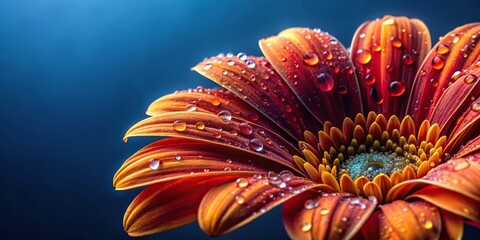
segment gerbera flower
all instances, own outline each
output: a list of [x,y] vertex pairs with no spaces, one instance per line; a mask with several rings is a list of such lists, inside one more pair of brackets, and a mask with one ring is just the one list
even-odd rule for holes
[[129,235],[136,236],[160,232],[198,220],[200,226],[208,235],[217,236],[230,232],[260,216],[267,211],[283,203],[283,221],[289,236],[294,239],[385,238],[419,239],[458,238],[462,237],[464,222],[479,226],[480,220],[480,132],[480,56],[480,24],[469,24],[455,29],[446,35],[430,50],[430,37],[427,27],[418,19],[386,16],[361,25],[354,36],[350,52],[332,36],[317,29],[292,28],[258,42],[265,57],[249,56],[243,53],[222,55],[205,60],[192,69],[221,85],[224,89],[190,89],[162,97],[151,104],[147,111],[150,117],[136,124],[126,133],[125,138],[136,136],[169,136],[143,148],[127,160],[114,176],[114,186],[119,190],[148,186],[133,201],[125,213],[124,226]]

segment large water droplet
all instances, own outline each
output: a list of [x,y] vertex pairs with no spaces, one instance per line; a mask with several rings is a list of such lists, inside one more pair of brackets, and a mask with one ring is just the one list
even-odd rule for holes
[[453,170],[456,171],[460,171],[465,169],[469,167],[470,165],[470,164],[467,160],[463,159],[458,159],[453,162],[454,165]]
[[186,122],[182,120],[176,120],[175,122],[174,120],[173,126],[174,130],[181,132],[186,130],[186,126],[187,126]]
[[372,57],[371,52],[365,49],[359,49],[357,52],[357,56],[356,60],[360,63],[362,64],[366,64],[369,63]]
[[369,85],[371,85],[375,83],[376,79],[374,75],[372,74],[367,74],[365,77],[366,83]]
[[476,112],[480,110],[480,102],[476,101],[474,101],[471,106],[471,110],[475,112]]
[[318,55],[312,52],[308,52],[303,56],[303,60],[306,65],[313,66],[317,64],[318,64],[319,60]]
[[185,107],[186,111],[191,112],[195,111],[197,108],[196,104],[190,103],[191,104],[187,104]]
[[287,182],[288,182],[294,177],[293,173],[287,170],[283,170],[279,173],[279,177],[280,177],[282,181]]
[[442,55],[444,55],[448,53],[449,51],[450,50],[448,46],[444,44],[439,44],[436,50],[436,53]]
[[413,59],[411,55],[408,54],[404,54],[406,55],[403,55],[402,59],[404,64],[408,65],[412,65],[413,63]]
[[256,138],[254,138],[249,141],[249,147],[253,150],[259,152],[263,151],[263,143],[261,142],[262,141]]
[[213,104],[211,105],[218,106],[222,103],[221,102],[218,98],[213,98],[215,99],[212,99],[211,103]]
[[304,202],[304,208],[308,210],[313,209],[319,206],[319,202],[317,200],[309,199]]
[[439,70],[443,68],[445,63],[445,59],[444,61],[443,57],[437,56],[432,59],[432,68],[437,69],[435,70]]
[[246,54],[242,52],[241,52],[237,54],[237,56],[240,60],[245,61],[247,58],[247,54]]
[[250,135],[253,131],[252,127],[246,122],[244,122],[239,124],[239,128],[240,132],[246,135]]
[[226,110],[223,110],[221,111],[217,114],[221,121],[225,123],[229,123],[232,119],[232,116],[230,112]]
[[396,48],[400,48],[402,45],[402,44],[401,40],[397,37],[392,37],[390,38],[392,46]]
[[250,59],[249,60],[245,60],[247,61],[245,62],[248,68],[255,68],[256,64],[254,60]]
[[200,121],[196,123],[196,128],[199,130],[204,130],[205,128],[205,124],[202,122]]
[[464,81],[465,83],[469,84],[474,82],[478,79],[476,75],[472,74],[469,74],[465,76]]
[[433,87],[438,87],[439,83],[438,79],[434,78],[433,77],[430,81],[430,85]]
[[151,159],[149,162],[149,167],[153,170],[157,170],[160,164],[160,160],[158,159]]
[[326,73],[322,73],[318,75],[317,74],[316,82],[315,82],[317,86],[321,91],[326,92],[330,91],[333,89],[334,85],[334,80],[332,76],[330,74]]
[[333,55],[330,51],[326,50],[322,52],[322,57],[327,60],[331,60],[333,59]]
[[244,188],[248,186],[249,185],[249,181],[245,178],[238,178],[236,181],[237,186],[241,188]]
[[389,87],[389,91],[391,96],[396,97],[400,96],[405,92],[406,88],[405,84],[401,81],[394,81],[390,83]]
[[423,223],[423,227],[428,230],[433,228],[433,224],[430,220],[427,220]]

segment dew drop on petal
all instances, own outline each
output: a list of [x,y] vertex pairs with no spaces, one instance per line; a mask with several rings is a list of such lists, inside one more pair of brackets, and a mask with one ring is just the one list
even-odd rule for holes
[[246,200],[243,196],[239,195],[235,197],[235,201],[239,204],[244,204]]
[[211,103],[213,104],[211,105],[218,106],[222,103],[221,102],[218,98],[213,98],[215,99],[212,99]]
[[378,52],[382,50],[382,48],[379,44],[375,43],[374,43],[372,47],[372,51],[374,52]]
[[247,55],[245,53],[241,52],[237,54],[237,56],[240,60],[245,61],[247,59]]
[[304,202],[304,208],[308,210],[313,209],[319,206],[319,202],[317,200],[309,199]]
[[253,131],[252,127],[246,122],[244,122],[239,124],[239,128],[240,132],[246,135],[250,135]]
[[439,45],[436,50],[436,53],[442,55],[444,55],[448,53],[450,49],[449,48],[447,45],[443,44],[439,44]]
[[332,90],[334,86],[334,80],[332,76],[330,74],[326,73],[322,73],[316,76],[316,84],[319,89],[324,92],[327,92]]
[[196,104],[190,103],[191,104],[187,104],[185,107],[186,111],[191,112],[196,111],[197,107]]
[[157,170],[160,164],[160,160],[158,159],[152,159],[149,161],[149,165],[150,169],[155,170]]
[[181,132],[186,130],[186,126],[187,126],[186,122],[182,120],[176,120],[175,122],[174,120],[173,126],[174,130]]
[[205,64],[203,69],[206,71],[212,68],[212,64],[211,63],[207,63]]
[[437,56],[432,59],[432,68],[437,69],[435,70],[439,70],[443,68],[445,63],[445,59],[444,61],[443,57]]
[[217,114],[221,121],[225,123],[229,123],[231,121],[232,117],[231,113],[230,112],[226,110],[223,110],[221,111]]
[[388,18],[383,21],[383,25],[393,25],[395,23],[395,19],[393,18]]
[[250,59],[249,60],[245,60],[247,61],[245,62],[248,68],[255,68],[256,64],[254,60]]
[[338,88],[338,92],[343,95],[343,94],[347,94],[348,90],[348,87],[345,85],[339,85]]
[[228,60],[227,63],[227,65],[232,66],[236,63],[232,60]]
[[332,55],[331,51],[325,50],[324,52],[323,50],[322,57],[327,60],[332,60],[333,58],[333,53]]
[[376,79],[374,75],[372,74],[367,74],[365,77],[366,83],[369,85],[371,85],[375,83]]
[[319,63],[319,59],[316,53],[311,52],[307,52],[303,57],[303,60],[306,65],[313,66]]
[[372,57],[371,52],[365,49],[359,49],[357,52],[357,56],[356,60],[360,63],[362,64],[366,64],[369,63]]
[[196,128],[199,130],[204,130],[205,128],[205,124],[202,122],[200,121],[196,123]]
[[304,223],[302,223],[301,226],[301,231],[306,232],[311,230],[312,226],[312,224],[308,222]]
[[174,158],[176,158],[174,159],[178,161],[182,160],[182,158],[180,154],[175,154]]
[[402,44],[401,40],[397,37],[392,37],[390,38],[392,46],[396,48],[400,48],[402,45]]
[[404,54],[406,55],[403,55],[402,59],[404,64],[408,65],[412,65],[413,63],[413,59],[411,55],[408,54]]
[[423,223],[423,227],[428,230],[428,229],[432,229],[433,227],[433,223],[429,220],[427,220]]
[[439,83],[438,79],[432,78],[430,81],[430,85],[433,87],[438,87]]
[[293,173],[287,170],[283,170],[278,174],[282,181],[287,182],[289,182],[293,177],[294,176]]
[[249,181],[245,178],[238,178],[236,181],[237,186],[241,188],[244,188],[248,186],[249,185]]
[[330,210],[328,209],[321,209],[320,214],[324,216],[330,213]]
[[474,82],[478,79],[477,76],[476,76],[472,74],[469,74],[465,76],[464,81],[465,83],[469,84]]
[[476,101],[472,103],[471,106],[471,110],[475,112],[479,111],[480,109],[480,102]]
[[254,138],[249,141],[249,147],[253,150],[259,152],[263,151],[263,143],[261,142],[262,141],[256,138]]
[[392,81],[389,86],[389,91],[391,96],[396,97],[400,96],[405,92],[406,88],[405,84],[401,81]]
[[453,170],[456,171],[460,171],[465,169],[469,167],[470,165],[470,164],[467,160],[463,159],[459,159],[453,162],[454,164]]
[[453,83],[455,81],[461,76],[462,72],[460,71],[456,71],[452,74],[451,79]]

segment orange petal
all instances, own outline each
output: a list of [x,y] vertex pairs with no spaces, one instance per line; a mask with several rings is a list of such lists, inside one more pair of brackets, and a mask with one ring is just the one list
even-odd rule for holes
[[[474,64],[467,69],[465,69],[455,82],[452,83],[440,97],[431,114],[430,121],[438,123],[441,128],[441,135],[449,135],[457,123],[458,120],[462,115],[466,111],[472,106],[472,97],[477,97],[480,93],[480,55],[477,59],[478,65]],[[477,110],[480,110],[480,106],[479,105]]]
[[367,22],[360,26],[356,32],[352,42],[351,50],[351,54],[357,73],[359,80],[363,103],[366,111],[375,111],[383,114],[387,117],[394,115],[403,118],[406,106],[415,74],[430,48],[430,37],[429,32],[424,23],[417,19],[411,19],[404,17],[385,16],[381,19]]
[[306,193],[295,197],[285,203],[283,207],[283,219],[287,232],[292,239],[350,239],[355,236],[364,223],[376,207],[376,201],[370,201],[361,197],[354,197],[349,194],[325,194],[321,195],[317,193]]
[[380,206],[381,210],[372,215],[364,225],[362,232],[366,238],[371,239],[439,239],[441,228],[441,222],[440,215],[436,207],[423,201],[406,202],[404,201],[394,201],[392,203]]
[[465,218],[472,220],[476,222],[480,222],[480,210],[479,212],[480,201],[475,199],[470,198],[462,194],[452,191],[441,188],[433,185],[429,185],[417,191],[405,199],[419,198],[431,203],[437,206],[442,209],[464,217]]
[[[125,136],[125,141],[128,137],[137,136],[168,136],[195,139],[229,146],[249,152],[253,154],[259,154],[291,168],[296,168],[292,156],[293,155],[300,155],[299,150],[277,134],[259,125],[231,116],[229,112],[224,112],[219,116],[211,114],[196,112],[182,113],[184,112],[173,112],[158,115],[145,119],[136,124],[128,130]],[[247,125],[249,130],[245,131]]]
[[[195,89],[191,89],[177,92],[172,94],[166,95],[156,100],[148,107],[147,114],[151,116],[172,112],[185,112],[184,114],[195,111],[209,113],[216,115],[223,110],[228,110],[232,116],[247,120],[270,129],[278,133],[287,139],[293,138],[285,132],[276,124],[238,97],[227,90],[221,89],[207,89],[198,87]],[[291,142],[296,142],[296,140]]]
[[233,182],[226,183],[214,188],[207,193],[200,204],[198,215],[199,224],[203,231],[212,236],[218,236],[230,232],[246,224],[272,208],[282,203],[290,198],[315,186],[315,183],[309,179],[296,177],[288,172],[282,172],[277,175],[270,171],[268,175],[257,175],[249,179],[243,178]]
[[463,227],[464,223],[463,217],[449,212],[444,210],[441,210],[442,222],[442,235],[444,235],[442,239],[451,239],[458,240],[462,239],[463,232],[464,226]]
[[479,38],[471,38],[474,34],[478,35],[480,30],[480,24],[479,23],[469,24],[459,27],[448,33],[436,44],[430,52],[420,68],[419,72],[416,76],[412,88],[412,92],[407,109],[407,114],[413,116],[415,124],[418,125],[425,119],[430,119],[433,110],[432,106],[436,104],[441,96],[452,80],[452,75],[455,77],[454,73],[470,66],[475,60],[480,52],[480,44],[477,44]]
[[259,44],[262,51],[274,68],[293,90],[301,101],[322,123],[328,120],[338,127],[341,125],[345,116],[354,117],[357,113],[362,112],[362,106],[360,94],[358,90],[358,84],[353,70],[353,66],[346,50],[335,38],[324,32],[303,28],[291,28],[281,32],[276,36],[260,40]]
[[[158,183],[148,187],[139,194],[132,202],[125,213],[124,220],[124,227],[130,236],[141,236],[164,231],[187,224],[196,220],[197,210],[201,200],[207,191],[221,183],[237,177],[233,176],[223,176],[221,177],[211,177],[207,178],[203,177],[194,177],[184,178],[168,182]],[[189,199],[186,202],[185,198]]]
[[211,79],[234,93],[280,126],[295,137],[301,139],[305,130],[318,131],[320,124],[305,108],[282,78],[276,73],[266,59],[262,57],[253,57],[241,56],[241,58],[237,57],[217,57],[204,60],[192,69]]
[[460,158],[464,157],[468,159],[471,158],[473,162],[474,161],[479,162],[480,160],[480,156],[476,156],[474,155],[480,153],[480,135],[468,142],[455,154],[455,158]]
[[140,150],[127,160],[117,172],[114,178],[114,185],[117,190],[122,190],[171,180],[194,175],[199,176],[213,177],[233,175],[236,176],[252,175],[259,172],[266,172],[270,170],[276,171],[280,171],[285,168],[284,166],[273,162],[260,156],[244,151],[230,147],[201,141],[177,138],[168,138],[153,143]]
[[480,188],[478,188],[478,179],[480,179],[480,164],[471,160],[463,159],[453,159],[436,167],[430,171],[427,175],[422,178],[405,181],[394,186],[389,192],[387,196],[387,201],[398,199],[401,199],[410,194],[414,191],[428,185],[436,186],[447,191],[451,191],[475,200],[480,201]]

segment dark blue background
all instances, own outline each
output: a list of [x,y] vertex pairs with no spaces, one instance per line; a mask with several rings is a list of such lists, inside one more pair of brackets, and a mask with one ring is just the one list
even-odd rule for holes
[[[410,1],[240,1],[80,0],[52,0],[48,1],[2,0],[0,4],[0,185],[0,233],[2,239],[124,239],[128,237],[122,229],[123,212],[138,191],[115,192],[112,186],[112,175],[126,158],[152,139],[134,138],[127,144],[122,142],[123,133],[137,121],[142,119],[148,103],[167,93],[200,85],[212,87],[212,83],[192,72],[190,68],[205,57],[228,51],[260,55],[257,40],[277,33],[284,28],[298,26],[318,27],[333,34],[347,46],[357,26],[364,21],[388,14],[405,15],[422,19],[430,28],[433,41],[453,28],[469,22],[480,21],[478,0],[449,3]],[[286,239],[278,208],[260,219],[229,235],[223,239]],[[178,239],[207,239],[195,223],[149,238]]]

